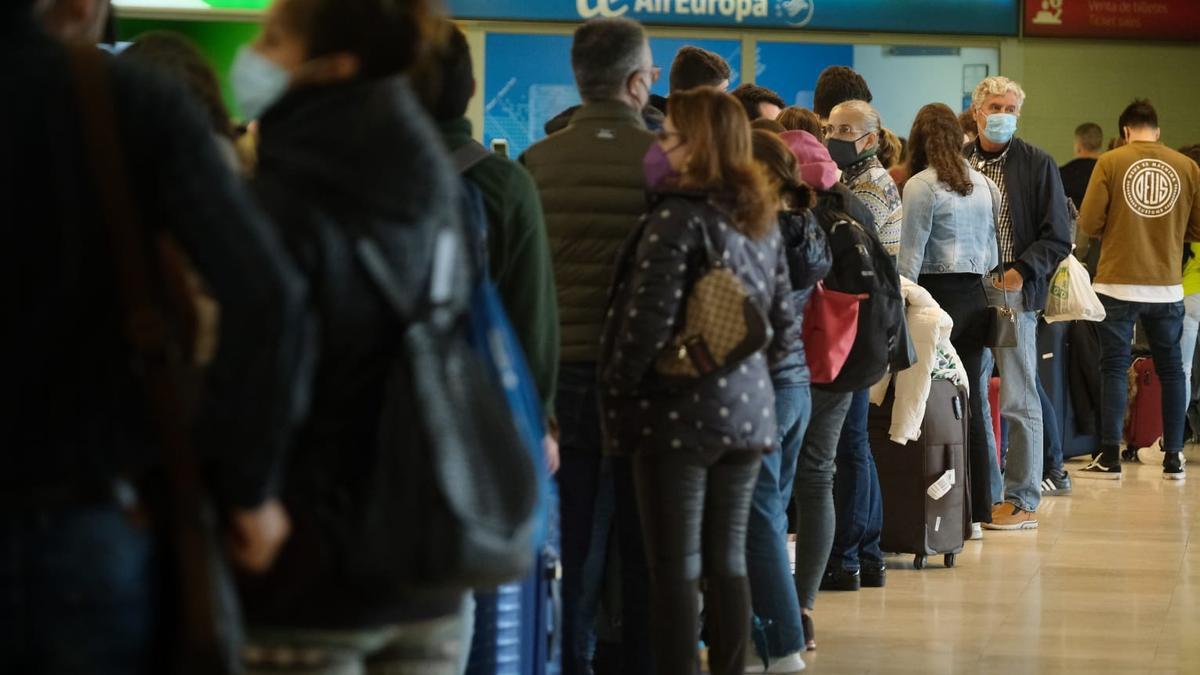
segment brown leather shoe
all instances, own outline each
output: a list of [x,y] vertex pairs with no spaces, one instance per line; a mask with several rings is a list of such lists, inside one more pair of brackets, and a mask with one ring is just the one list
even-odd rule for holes
[[1039,526],[1035,512],[1025,510],[1009,502],[1004,502],[993,507],[992,514],[992,522],[983,524],[984,528],[992,530],[1018,530],[1035,529]]

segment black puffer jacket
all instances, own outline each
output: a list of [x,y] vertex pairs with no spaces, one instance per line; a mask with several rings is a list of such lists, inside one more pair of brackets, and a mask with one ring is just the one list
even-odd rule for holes
[[440,138],[403,80],[396,79],[308,89],[290,93],[262,118],[258,173],[253,186],[311,284],[319,344],[310,404],[285,468],[284,500],[293,520],[293,534],[271,574],[245,585],[248,620],[278,626],[343,628],[376,626],[419,618],[444,616],[456,610],[461,597],[398,597],[385,589],[369,588],[342,572],[342,552],[330,538],[328,527],[317,527],[344,511],[345,496],[360,488],[371,472],[389,358],[399,341],[401,326],[354,258],[351,232],[362,231],[375,236],[392,262],[392,271],[402,288],[416,295],[427,287],[435,230],[457,223],[457,179],[443,151]]
[[[786,356],[789,346],[800,338],[791,298],[787,264],[778,230],[757,242],[736,231],[729,216],[716,200],[701,194],[668,194],[659,199],[644,218],[643,227],[629,239],[623,251],[601,347],[601,369],[606,449],[615,453],[683,448],[710,456],[733,450],[768,451],[776,441],[774,397],[768,365]],[[707,269],[701,228],[708,228],[714,247],[724,255],[731,269],[741,278],[754,300],[768,313],[774,333],[768,348],[722,376],[696,380],[690,387],[668,390],[657,380],[653,364],[684,319],[690,287]]]
[[[797,327],[803,327],[804,314],[816,283],[827,275],[832,265],[832,256],[825,233],[810,210],[784,211],[779,214],[779,224],[789,268],[791,295],[796,314]],[[811,381],[803,340],[797,339],[792,342],[787,356],[772,368],[772,380],[776,387],[808,385]]]

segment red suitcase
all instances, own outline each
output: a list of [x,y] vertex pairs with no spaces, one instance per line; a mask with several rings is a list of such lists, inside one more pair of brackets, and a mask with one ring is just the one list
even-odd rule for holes
[[994,431],[994,438],[997,457],[997,466],[1003,466],[1003,456],[1001,426],[1001,411],[999,397],[1001,382],[1000,377],[992,377],[989,381],[988,399],[989,403],[991,419]]
[[1126,444],[1126,455],[1135,457],[1138,449],[1151,446],[1163,435],[1162,404],[1161,385],[1152,358],[1141,357],[1134,360],[1130,370],[1128,405],[1124,429],[1124,437]]

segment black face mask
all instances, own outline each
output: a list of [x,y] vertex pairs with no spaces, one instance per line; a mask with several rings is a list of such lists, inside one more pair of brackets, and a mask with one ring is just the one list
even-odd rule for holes
[[866,137],[870,132],[853,141],[849,141],[838,139],[829,139],[827,143],[827,148],[833,161],[844,171],[864,157],[869,155],[872,151],[866,151],[859,153],[855,144],[861,139]]

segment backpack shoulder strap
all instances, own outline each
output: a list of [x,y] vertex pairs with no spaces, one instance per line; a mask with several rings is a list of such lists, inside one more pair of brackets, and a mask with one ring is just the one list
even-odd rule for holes
[[492,155],[493,153],[481,144],[473,139],[465,144],[454,150],[451,154],[456,171],[460,174],[464,174]]

